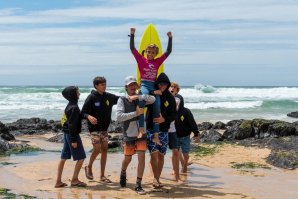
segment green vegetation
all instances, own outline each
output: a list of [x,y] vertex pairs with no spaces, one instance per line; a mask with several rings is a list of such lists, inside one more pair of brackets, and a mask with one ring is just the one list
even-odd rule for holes
[[6,166],[7,165],[13,165],[17,163],[4,162],[0,162],[0,165]]
[[18,198],[27,199],[34,199],[38,197],[27,195],[28,194],[23,194],[17,195],[13,193],[10,193],[11,190],[9,189],[4,188],[0,188],[0,198],[7,199],[14,199]]
[[16,198],[16,194],[10,193],[9,194],[10,189],[0,188],[0,193],[1,199],[3,195],[3,198],[7,199],[11,199]]
[[235,169],[253,169],[260,168],[267,169],[271,169],[271,167],[261,164],[260,164],[253,162],[247,162],[241,163],[231,162],[232,167],[231,165],[231,167]]
[[15,154],[26,153],[40,151],[44,151],[43,149],[36,147],[34,147],[27,145],[24,146],[16,147],[7,151],[3,152],[0,153],[0,156],[8,156],[12,154]]
[[123,151],[122,147],[115,147],[117,148],[112,148],[108,149],[108,153],[115,153],[122,152]]
[[220,143],[218,144],[201,144],[195,148],[193,149],[192,149],[191,153],[194,154],[195,157],[204,157],[210,155],[214,155],[218,150],[221,145],[222,147],[222,144]]

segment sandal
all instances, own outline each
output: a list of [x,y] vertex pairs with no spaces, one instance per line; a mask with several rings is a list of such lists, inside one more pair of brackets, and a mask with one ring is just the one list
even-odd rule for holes
[[85,175],[87,179],[92,180],[94,179],[93,174],[93,173],[89,171],[88,166],[86,166],[84,167],[85,173]]
[[104,176],[102,177],[101,177],[100,181],[106,183],[112,183],[112,181],[106,177]]
[[88,185],[86,183],[79,181],[78,183],[72,184],[71,183],[71,187],[85,187]]
[[65,183],[60,183],[62,184],[57,184],[53,187],[57,188],[61,188],[67,186],[69,186]]

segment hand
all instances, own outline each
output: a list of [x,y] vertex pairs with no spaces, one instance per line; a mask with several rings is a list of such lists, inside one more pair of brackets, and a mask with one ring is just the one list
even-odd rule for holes
[[140,97],[138,95],[134,95],[132,96],[128,96],[129,103],[130,102],[131,102],[138,99]]
[[195,143],[199,143],[200,141],[200,140],[199,136],[194,136],[193,138]]
[[73,148],[77,148],[77,142],[73,143],[71,143],[72,147]]
[[162,95],[162,94],[161,90],[155,90],[153,93],[156,95]]
[[96,125],[97,123],[97,119],[94,117],[90,115],[89,114],[87,118],[91,124]]
[[130,34],[134,34],[136,29],[134,28],[130,28]]
[[160,114],[160,117],[156,118],[153,119],[153,122],[156,123],[160,124],[161,123],[165,122],[165,118]]
[[139,108],[139,106],[137,106],[136,109],[137,116],[144,114],[144,108]]
[[169,32],[167,34],[169,38],[172,38],[172,34],[173,33]]

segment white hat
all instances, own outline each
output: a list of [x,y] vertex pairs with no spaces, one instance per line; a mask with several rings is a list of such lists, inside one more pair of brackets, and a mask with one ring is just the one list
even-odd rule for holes
[[125,79],[125,85],[127,86],[131,84],[132,83],[137,83],[136,78],[133,76],[127,76]]

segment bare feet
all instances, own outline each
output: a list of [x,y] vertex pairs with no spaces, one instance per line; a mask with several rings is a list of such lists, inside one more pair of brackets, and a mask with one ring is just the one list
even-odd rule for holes
[[140,127],[139,130],[137,138],[142,138],[144,134],[144,127]]
[[152,141],[156,143],[156,144],[161,146],[162,145],[159,139],[158,133],[154,133],[154,135]]
[[67,184],[60,181],[61,182],[56,182],[55,186],[53,187],[57,188],[61,188],[67,186]]
[[181,170],[181,174],[182,174],[186,175],[187,173],[187,167],[183,167]]
[[92,169],[87,166],[86,165],[84,169],[85,171],[85,175],[87,179],[92,180],[93,180],[94,177],[93,176]]

